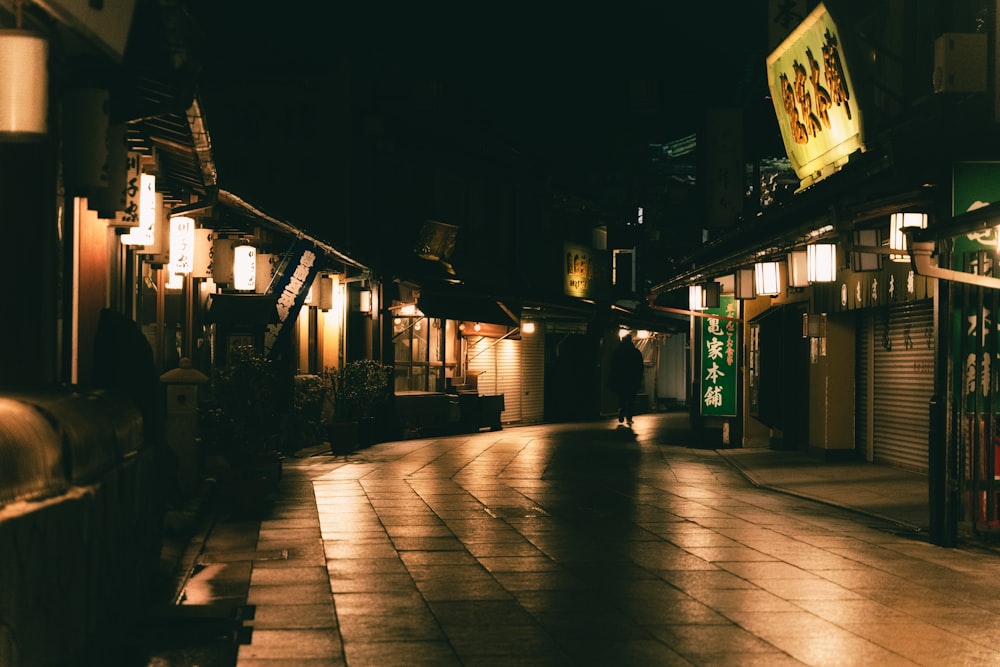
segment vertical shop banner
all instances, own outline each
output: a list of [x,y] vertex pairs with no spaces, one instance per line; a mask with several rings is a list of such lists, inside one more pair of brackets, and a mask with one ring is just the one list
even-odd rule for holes
[[303,239],[299,239],[290,252],[282,274],[274,286],[273,293],[276,297],[277,322],[268,325],[265,332],[264,349],[265,355],[272,359],[277,357],[287,343],[295,320],[304,302],[318,270],[318,259],[314,244]]
[[702,416],[737,416],[738,347],[737,334],[737,304],[732,296],[721,296],[719,307],[706,309],[701,320],[701,412]]

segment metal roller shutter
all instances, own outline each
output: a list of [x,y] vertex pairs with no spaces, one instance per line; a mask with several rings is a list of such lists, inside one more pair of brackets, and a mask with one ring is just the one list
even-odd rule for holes
[[871,459],[871,442],[872,438],[871,419],[871,399],[873,339],[873,320],[871,311],[859,311],[856,320],[856,329],[855,400],[855,441],[857,450],[863,453],[867,461]]
[[874,460],[921,472],[927,472],[928,459],[929,402],[933,392],[934,351],[933,346],[933,302],[928,300],[891,307],[884,311],[876,311],[874,326],[874,378],[872,404]]
[[523,335],[520,342],[521,350],[521,423],[538,423],[544,420],[544,377],[545,345],[544,334],[539,332],[529,335]]

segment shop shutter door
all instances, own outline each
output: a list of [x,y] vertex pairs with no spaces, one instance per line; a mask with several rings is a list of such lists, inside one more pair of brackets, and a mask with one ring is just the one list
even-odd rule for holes
[[537,331],[531,335],[523,334],[520,342],[521,352],[521,423],[538,423],[544,420],[544,355],[545,349],[544,334]]
[[855,348],[857,357],[855,367],[855,426],[856,430],[855,443],[856,449],[868,459],[871,448],[872,433],[871,428],[871,391],[873,359],[873,324],[872,311],[866,310],[857,312],[856,326],[856,343]]
[[874,460],[921,472],[927,472],[928,460],[929,402],[933,392],[933,314],[932,301],[928,300],[891,307],[888,311],[888,324],[886,320],[886,311],[876,311],[874,325],[873,448]]
[[478,371],[478,394],[483,395],[504,395],[504,410],[501,414],[501,423],[520,422],[522,413],[521,398],[521,376],[520,341],[507,339],[480,338],[471,340],[468,367],[470,371]]

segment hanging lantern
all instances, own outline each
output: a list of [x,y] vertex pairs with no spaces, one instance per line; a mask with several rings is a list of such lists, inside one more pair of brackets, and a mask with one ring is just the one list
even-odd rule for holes
[[187,274],[191,272],[193,267],[194,239],[195,222],[192,218],[184,216],[171,217],[170,224],[170,265],[174,273]]
[[752,300],[756,298],[755,272],[753,268],[742,268],[736,270],[734,276],[734,286],[735,298],[739,300]]
[[211,260],[212,276],[213,280],[216,284],[230,286],[233,281],[233,249],[236,242],[232,239],[224,239],[220,238],[214,240],[212,246]]
[[211,229],[201,228],[195,230],[194,249],[194,255],[191,276],[194,278],[212,278],[213,233]]
[[757,295],[776,296],[780,295],[780,274],[778,262],[772,261],[768,262],[757,262],[754,267],[755,287]]
[[897,252],[890,255],[890,260],[897,262],[909,262],[910,258],[908,253],[907,236],[903,230],[909,228],[923,229],[927,227],[927,215],[923,213],[896,213],[890,215],[890,234],[889,243],[890,249]]
[[801,288],[809,286],[808,269],[808,252],[805,250],[797,250],[789,253],[787,257],[787,267],[788,283],[789,287]]
[[701,285],[689,285],[689,309],[693,311],[700,311],[704,309]]
[[721,287],[721,283],[713,281],[709,281],[701,284],[702,305],[703,309],[716,308],[720,308]]
[[834,282],[836,278],[836,244],[828,243],[817,243],[807,246],[807,265],[808,279],[810,283],[819,283]]
[[245,245],[234,246],[233,253],[233,288],[240,291],[254,291],[256,287],[256,248],[250,245]]
[[256,284],[255,291],[262,293],[268,292],[271,287],[277,273],[278,264],[280,263],[280,256],[270,253],[257,253],[256,258]]
[[47,71],[48,45],[43,37],[18,29],[0,30],[0,138],[6,141],[30,141],[42,139],[47,132],[48,92],[48,75]]
[[140,177],[138,212],[139,225],[121,236],[121,242],[126,245],[133,245],[152,246],[156,240],[155,228],[157,213],[157,194],[155,190],[155,175],[143,173]]

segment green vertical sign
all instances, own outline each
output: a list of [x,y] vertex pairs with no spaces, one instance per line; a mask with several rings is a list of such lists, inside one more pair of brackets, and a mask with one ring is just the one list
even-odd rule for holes
[[701,324],[701,414],[705,416],[737,416],[738,340],[737,305],[732,296],[721,296],[719,308],[710,308],[703,311],[706,316],[700,318]]

